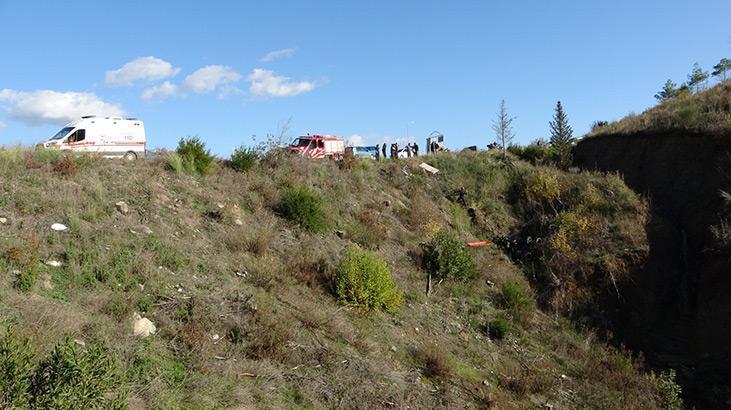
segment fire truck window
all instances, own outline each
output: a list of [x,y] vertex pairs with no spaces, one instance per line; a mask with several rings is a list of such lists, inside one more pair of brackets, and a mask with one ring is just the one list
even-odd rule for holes
[[320,141],[322,140],[318,141],[317,142],[317,147],[320,148],[324,148],[324,141]]

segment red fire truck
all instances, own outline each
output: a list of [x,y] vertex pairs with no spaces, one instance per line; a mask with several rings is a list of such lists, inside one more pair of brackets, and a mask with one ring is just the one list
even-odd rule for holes
[[334,136],[308,135],[296,138],[289,146],[290,151],[309,158],[330,158],[337,159],[342,158],[345,152],[345,142],[343,138]]

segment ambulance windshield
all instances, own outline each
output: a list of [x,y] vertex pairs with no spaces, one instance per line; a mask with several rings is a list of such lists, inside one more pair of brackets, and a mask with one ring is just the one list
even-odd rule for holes
[[64,128],[60,130],[57,134],[50,138],[49,140],[59,140],[64,138],[70,132],[75,128],[73,127],[64,127]]

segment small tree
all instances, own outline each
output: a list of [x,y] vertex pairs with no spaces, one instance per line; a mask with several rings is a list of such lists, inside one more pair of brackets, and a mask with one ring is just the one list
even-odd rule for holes
[[679,95],[681,91],[677,86],[677,84],[670,79],[668,79],[663,87],[661,91],[660,91],[654,96],[659,102],[663,102],[671,99]]
[[722,58],[718,64],[713,67],[714,70],[712,74],[714,76],[719,77],[722,82],[726,82],[727,78],[726,72],[731,70],[731,59],[726,58]]
[[575,139],[573,136],[573,130],[569,123],[560,101],[557,102],[557,103],[553,120],[549,122],[550,131],[551,131],[550,143],[557,151],[559,155],[559,166],[566,168],[571,164],[571,152],[573,143]]
[[709,77],[709,73],[706,71],[704,71],[698,63],[695,63],[693,67],[692,71],[688,76],[688,85],[691,89],[695,88],[696,93],[701,90],[701,86],[706,82]]
[[505,100],[502,100],[500,104],[498,113],[497,114],[497,119],[493,121],[492,127],[495,132],[497,139],[501,142],[503,157],[505,157],[507,146],[512,142],[514,135],[512,128],[512,123],[515,118],[508,115]]

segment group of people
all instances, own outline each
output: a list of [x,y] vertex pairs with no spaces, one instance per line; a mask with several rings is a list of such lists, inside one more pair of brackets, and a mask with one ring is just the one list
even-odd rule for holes
[[[404,151],[407,157],[418,156],[419,150],[418,146],[415,142],[406,144]],[[382,144],[376,144],[376,160],[380,160],[382,156],[385,160],[385,158],[389,158],[387,155],[387,145],[385,142]],[[390,159],[397,159],[399,156],[399,148],[398,143],[394,143],[390,144]]]

